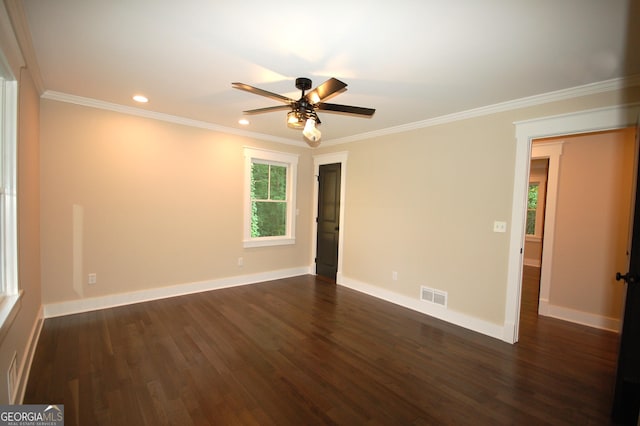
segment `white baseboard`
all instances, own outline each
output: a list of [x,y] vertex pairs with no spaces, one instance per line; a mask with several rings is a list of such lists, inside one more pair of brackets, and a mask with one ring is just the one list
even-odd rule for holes
[[498,325],[445,308],[438,305],[432,304],[387,290],[346,277],[339,273],[337,279],[337,284],[341,285],[366,294],[419,312],[442,320],[447,322],[503,341],[506,333],[503,326]]
[[548,299],[539,298],[538,309],[538,315],[545,316],[550,316],[549,313],[549,303]]
[[38,313],[30,334],[27,347],[20,366],[18,374],[18,380],[15,401],[12,401],[13,404],[22,404],[24,398],[32,364],[40,334],[44,323],[43,306],[41,306]]
[[505,323],[503,327],[503,331],[502,340],[507,343],[512,344],[516,343],[519,330],[514,322],[509,321],[505,321]]
[[616,333],[620,332],[621,323],[620,319],[611,318],[560,306],[550,304],[548,300],[540,299],[538,313],[542,316],[546,316],[574,323],[604,330],[611,331]]
[[213,290],[256,283],[307,274],[311,273],[308,266],[240,276],[236,276],[207,281],[195,282],[163,287],[91,298],[86,298],[48,304],[44,305],[44,318],[49,318],[85,312],[143,302]]

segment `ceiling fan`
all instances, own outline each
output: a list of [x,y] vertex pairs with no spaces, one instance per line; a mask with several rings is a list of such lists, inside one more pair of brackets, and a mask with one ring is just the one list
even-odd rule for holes
[[243,111],[244,114],[256,114],[289,109],[287,116],[287,126],[296,129],[303,129],[303,134],[310,146],[315,147],[319,145],[321,134],[317,127],[321,122],[317,114],[317,110],[339,113],[344,113],[359,116],[370,117],[375,113],[375,109],[329,103],[324,101],[346,90],[347,84],[335,78],[331,78],[312,90],[307,92],[312,86],[312,80],[302,77],[296,79],[295,84],[296,88],[302,91],[301,97],[297,100],[242,83],[237,82],[231,83],[234,88],[274,99],[286,103],[282,105]]

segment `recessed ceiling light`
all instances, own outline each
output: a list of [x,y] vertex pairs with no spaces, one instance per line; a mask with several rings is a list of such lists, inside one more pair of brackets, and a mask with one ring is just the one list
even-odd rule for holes
[[247,125],[249,124],[249,120],[244,118],[239,120],[238,119],[238,123],[242,125]]
[[148,102],[148,98],[142,95],[135,95],[134,97],[133,95],[133,100],[140,103],[146,103]]

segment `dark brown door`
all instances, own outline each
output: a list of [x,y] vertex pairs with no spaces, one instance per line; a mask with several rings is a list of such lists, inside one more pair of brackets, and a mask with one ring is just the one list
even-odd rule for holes
[[[612,414],[615,423],[637,425],[640,405],[640,167],[637,168],[638,176],[636,182],[635,207],[629,270],[626,274],[618,272],[615,276],[617,280],[626,282],[626,294],[625,309],[621,334]],[[636,132],[636,148],[640,142],[640,133],[637,127]]]
[[340,223],[340,194],[341,172],[341,164],[335,164],[321,165],[319,168],[318,210],[317,215],[317,239],[316,262],[316,271],[317,275],[323,276],[335,281],[337,272],[338,262],[338,243]]

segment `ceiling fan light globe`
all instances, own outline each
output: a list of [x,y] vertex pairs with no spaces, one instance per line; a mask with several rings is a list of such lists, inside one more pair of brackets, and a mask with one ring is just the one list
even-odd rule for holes
[[316,124],[316,120],[313,118],[309,118],[306,122],[303,132],[304,137],[310,142],[316,143],[315,147],[319,144],[321,136],[321,132],[317,129]]
[[315,126],[316,122],[314,118],[308,118],[306,121],[303,132],[303,135],[308,139],[312,139],[313,135],[314,137],[313,130],[317,128]]
[[295,111],[290,111],[287,115],[287,126],[294,129],[300,129],[304,127],[305,123],[302,117]]

